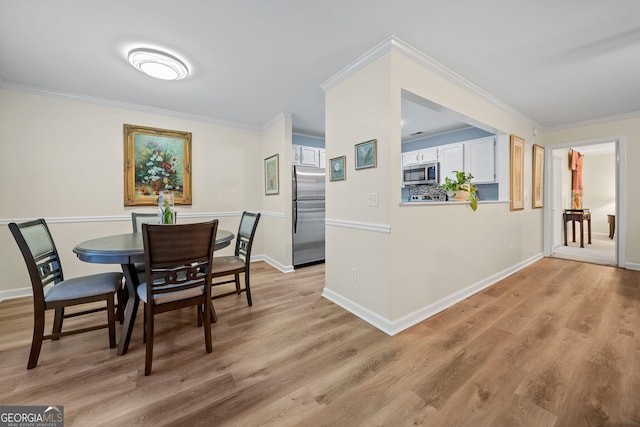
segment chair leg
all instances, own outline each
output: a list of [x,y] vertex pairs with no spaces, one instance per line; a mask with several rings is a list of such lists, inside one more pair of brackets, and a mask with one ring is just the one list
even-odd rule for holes
[[212,353],[212,345],[211,322],[211,314],[212,306],[210,303],[201,304],[204,311],[204,325],[205,341],[205,345],[207,353]]
[[148,310],[147,304],[144,304],[143,307],[143,343],[146,343],[147,331],[147,308]]
[[238,295],[241,293],[240,282],[240,276],[239,274],[235,274],[234,276],[235,280],[236,292]]
[[31,349],[28,362],[27,369],[31,369],[37,366],[38,361],[41,348],[43,340],[44,332],[45,320],[45,316],[43,311],[39,311],[34,314],[34,325]]
[[215,309],[213,305],[213,302],[210,303],[211,315],[211,323],[217,323],[217,315]]
[[145,364],[145,376],[150,375],[152,368],[153,343],[154,323],[152,308],[146,306],[149,304],[145,304],[145,316],[146,320],[145,339],[146,343]]
[[60,336],[55,336],[60,334],[61,333],[62,325],[64,317],[64,307],[60,308],[57,308],[53,311],[55,311],[52,333],[54,336],[53,340],[58,340]]
[[108,320],[109,342],[110,348],[115,348],[116,346],[115,318],[115,304],[114,299],[116,295],[112,294],[107,298],[107,314]]
[[117,300],[118,302],[117,306],[116,317],[120,324],[123,324],[124,320],[124,313],[127,299],[126,294],[128,294],[126,287],[122,287],[117,290]]
[[248,269],[246,269],[245,272],[245,291],[246,293],[248,306],[252,306],[252,302],[250,286],[250,274]]

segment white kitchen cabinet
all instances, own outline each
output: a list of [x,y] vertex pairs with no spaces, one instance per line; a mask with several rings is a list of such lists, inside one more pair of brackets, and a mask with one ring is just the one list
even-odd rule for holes
[[495,137],[489,137],[470,141],[464,142],[464,171],[473,175],[473,184],[492,183],[496,182],[495,163]]
[[301,148],[300,165],[316,167],[320,166],[319,165],[319,150],[318,148],[302,146]]
[[411,151],[403,153],[402,156],[403,166],[408,166],[430,162],[434,162],[438,160],[438,149],[434,147],[435,148],[429,148],[418,150]]
[[408,152],[402,153],[402,165],[404,166],[408,166],[415,165],[419,163],[419,158],[418,151],[412,151]]
[[324,153],[326,151],[323,149],[312,147],[297,145],[292,145],[292,164],[297,165],[317,167],[325,167]]
[[300,165],[300,158],[301,146],[297,145],[292,145],[292,164],[295,165]]
[[438,147],[438,156],[440,167],[440,183],[443,184],[446,177],[455,178],[455,171],[463,171],[465,166],[464,161],[464,145],[461,143],[455,143]]
[[421,161],[424,163],[438,161],[438,150],[435,146],[434,148],[429,148],[420,150]]

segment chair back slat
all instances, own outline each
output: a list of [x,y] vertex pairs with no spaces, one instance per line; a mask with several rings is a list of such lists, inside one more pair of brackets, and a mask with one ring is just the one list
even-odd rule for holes
[[213,255],[218,224],[218,220],[201,223],[177,225],[143,224],[142,228],[145,253],[145,257],[147,292],[148,301],[153,301],[153,295],[157,295],[186,290],[192,288],[203,286],[211,281],[209,265]]

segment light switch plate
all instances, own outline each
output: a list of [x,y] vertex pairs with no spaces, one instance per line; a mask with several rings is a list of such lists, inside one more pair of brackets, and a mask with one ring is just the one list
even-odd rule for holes
[[379,203],[379,193],[375,192],[372,192],[368,193],[368,206],[371,207],[377,207]]

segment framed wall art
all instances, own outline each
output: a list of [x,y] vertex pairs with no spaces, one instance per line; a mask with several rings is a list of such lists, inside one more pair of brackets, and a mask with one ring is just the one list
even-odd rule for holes
[[275,195],[279,194],[279,154],[274,154],[264,160],[265,195]]
[[330,159],[330,181],[338,181],[345,180],[346,178],[345,163],[346,165],[346,156],[341,156],[334,158]]
[[532,208],[542,208],[543,206],[544,159],[544,147],[534,144],[533,147],[533,181],[532,204]]
[[355,168],[356,170],[376,167],[377,163],[377,158],[376,147],[377,139],[373,139],[355,145]]
[[188,132],[124,124],[124,206],[149,205],[157,205],[159,191],[172,191],[175,205],[192,205],[191,144],[192,134]]
[[512,211],[524,209],[524,147],[525,141],[521,138],[511,134],[510,139],[510,210]]

